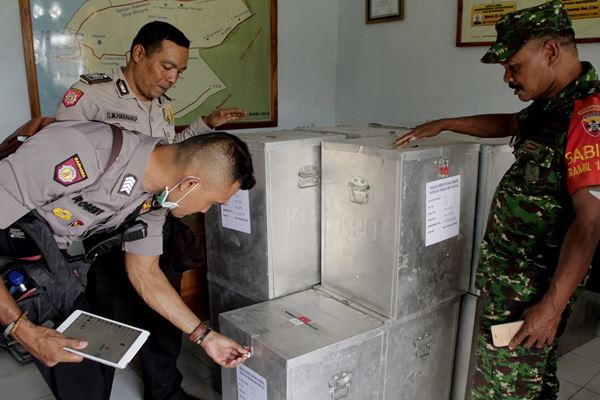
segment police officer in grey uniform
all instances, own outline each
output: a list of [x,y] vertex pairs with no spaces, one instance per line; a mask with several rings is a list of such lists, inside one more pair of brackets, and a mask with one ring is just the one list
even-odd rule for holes
[[[162,140],[131,132],[124,132],[120,153],[105,172],[112,146],[111,128],[100,122],[57,122],[45,128],[20,147],[16,152],[0,162],[0,229],[6,230],[21,217],[34,210],[48,223],[60,248],[66,248],[73,240],[88,237],[98,231],[119,226],[127,216],[155,195],[161,208],[149,211],[136,218],[147,223],[148,234],[145,238],[124,244],[125,265],[129,279],[145,302],[201,346],[213,360],[224,367],[236,367],[248,357],[248,351],[233,341],[211,330],[183,303],[158,266],[158,259],[162,249],[162,229],[167,207],[177,219],[196,212],[206,212],[212,204],[224,203],[240,189],[250,189],[254,184],[252,162],[246,145],[232,135],[216,133],[194,137],[181,143],[170,145],[159,145]],[[38,361],[38,366],[57,399],[80,399],[83,394],[89,399],[109,399],[114,369],[100,371],[102,365],[92,362],[77,364],[83,358],[63,350],[65,346],[80,349],[87,345],[83,341],[65,336],[52,329],[36,325],[26,319],[4,285],[0,285],[0,324],[11,327],[8,333],[23,345]]]
[[58,105],[55,116],[56,120],[91,120],[104,121],[131,130],[155,137],[164,138],[170,143],[177,142],[198,134],[206,133],[219,126],[230,121],[246,117],[248,113],[238,108],[218,109],[205,118],[199,118],[193,122],[182,132],[175,134],[175,120],[170,99],[165,93],[178,79],[187,66],[190,42],[181,31],[167,23],[156,21],[147,24],[140,29],[131,46],[131,55],[126,67],[114,69],[112,77],[102,73],[82,75],[81,80],[73,84],[67,91]]
[[[234,108],[217,110],[204,119],[200,117],[181,132],[175,134],[175,120],[170,99],[164,94],[178,79],[187,66],[190,42],[181,31],[168,23],[156,21],[143,26],[132,42],[130,59],[124,69],[118,68],[113,71],[112,77],[99,73],[82,75],[80,80],[71,86],[58,104],[55,117],[59,120],[94,120],[103,121],[158,138],[164,138],[170,143],[177,142],[196,135],[206,133],[224,123],[247,116],[244,111]],[[111,261],[107,260],[109,254],[99,261],[110,264],[117,270],[106,268],[92,270],[89,290],[91,300],[100,313],[108,317],[131,322],[149,330],[152,334],[140,353],[143,380],[145,388],[144,395],[146,400],[178,400],[190,397],[181,389],[182,376],[176,365],[181,346],[181,333],[168,322],[148,308],[138,297],[119,267],[120,254],[113,254]],[[190,267],[180,265],[171,254],[169,246],[166,246],[160,265],[175,289],[180,292],[182,271]],[[168,218],[165,226],[167,242],[169,236],[174,237],[174,232],[191,232],[181,222]],[[188,255],[193,259],[185,264],[193,264],[199,257],[202,261],[203,253]]]

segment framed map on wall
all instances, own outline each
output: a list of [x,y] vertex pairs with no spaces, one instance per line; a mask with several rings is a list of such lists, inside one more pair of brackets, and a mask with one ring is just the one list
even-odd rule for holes
[[246,119],[226,125],[224,129],[277,126],[277,0],[19,0],[31,111],[32,116],[54,114],[56,106],[66,90],[83,74],[98,72],[110,73],[114,69],[126,65],[132,40],[137,32],[145,23],[155,20],[167,21],[182,30],[191,41],[187,70],[167,94],[173,101],[173,108],[178,126],[186,125],[198,117],[207,115],[217,108],[240,107],[249,113]]
[[[548,0],[458,0],[457,46],[492,45],[496,39],[495,23],[505,14],[521,9],[536,6],[548,2]],[[572,21],[576,36],[578,42],[600,42],[600,0],[562,0],[564,5]]]

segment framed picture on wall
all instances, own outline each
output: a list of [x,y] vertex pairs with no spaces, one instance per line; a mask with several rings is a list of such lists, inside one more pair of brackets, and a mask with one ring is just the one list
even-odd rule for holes
[[[457,36],[456,41],[456,46],[488,46],[493,44],[496,39],[495,23],[506,14],[521,9],[536,6],[547,2],[549,0],[458,0]],[[578,42],[600,42],[600,0],[572,0],[563,2],[572,21],[576,36]]]
[[31,112],[32,116],[53,115],[58,103],[71,84],[78,80],[81,74],[104,73],[111,75],[114,69],[125,66],[129,58],[130,45],[137,32],[144,24],[156,20],[166,21],[179,28],[191,40],[187,69],[167,94],[173,101],[173,110],[178,128],[185,126],[200,116],[204,116],[219,108],[240,107],[248,112],[248,118],[220,127],[224,129],[249,128],[277,126],[277,0],[230,0],[221,2],[200,0],[136,0],[19,0]]
[[366,0],[366,23],[369,24],[399,20],[404,20],[403,6],[404,0]]

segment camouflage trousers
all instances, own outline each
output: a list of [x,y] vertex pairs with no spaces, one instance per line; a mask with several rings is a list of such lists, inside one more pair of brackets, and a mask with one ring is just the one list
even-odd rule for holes
[[489,400],[493,399],[502,400],[554,400],[558,398],[559,384],[556,375],[556,346],[547,346],[541,349],[534,347],[527,349],[521,346],[509,351],[508,347],[498,348],[493,346],[489,331],[478,335],[478,344],[476,352],[477,362],[472,384],[471,395],[471,400]]

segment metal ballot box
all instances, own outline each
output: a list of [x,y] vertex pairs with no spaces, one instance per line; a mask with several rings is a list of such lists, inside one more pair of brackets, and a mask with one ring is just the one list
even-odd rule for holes
[[[479,291],[476,287],[476,275],[480,244],[485,233],[490,207],[497,187],[501,179],[514,161],[513,149],[509,144],[511,138],[483,139],[462,135],[465,141],[481,144],[480,151],[476,210],[475,216],[474,241],[469,292],[463,296],[461,304],[456,353],[454,368],[451,399],[462,400],[467,398],[470,384],[476,361],[474,353],[478,334],[478,318],[480,311],[478,305]],[[446,139],[454,136],[446,132],[442,134]]]
[[369,310],[318,289],[306,291],[222,314],[220,318],[222,333],[241,343],[252,346],[253,356],[236,370],[222,369],[223,389],[223,400],[244,400],[247,393],[261,394],[270,400],[323,399],[448,400],[450,393],[459,304],[459,299],[453,299],[399,320],[384,319]]
[[221,333],[242,344],[251,346],[253,356],[236,369],[222,369],[222,400],[255,399],[282,400],[329,400],[336,399],[359,400],[382,399],[383,367],[386,338],[386,326],[383,319],[359,311],[313,289],[302,292],[221,314],[220,319]]
[[343,136],[309,132],[279,131],[277,132],[243,133],[235,134],[248,144],[255,168],[256,186],[251,190],[238,192],[227,205],[212,208],[206,215],[207,279],[256,302],[274,298],[309,288],[320,281],[320,222],[321,142],[325,140],[343,140]]
[[315,132],[335,134],[343,134],[347,139],[370,137],[389,137],[393,140],[396,138],[401,136],[410,131],[410,128],[392,127],[371,127],[345,126],[318,127],[312,126],[295,128],[295,130],[300,131]]
[[459,296],[468,290],[471,261],[479,152],[479,144],[444,142],[428,143],[428,139],[423,139],[400,151],[386,138],[363,138],[337,143],[322,143],[323,182],[322,187],[322,286],[389,318],[398,319]]
[[249,298],[209,280],[208,282],[209,300],[209,306],[211,327],[219,331],[220,327],[218,318],[221,313],[252,305],[257,303],[257,301]]
[[[385,366],[384,387],[382,400],[413,400],[417,399],[438,400],[447,400],[450,396],[452,386],[454,359],[460,355],[455,352],[455,348],[460,314],[461,298],[459,297],[444,302],[399,319],[386,319],[386,330],[387,334],[384,359]],[[320,285],[316,285],[315,289],[325,293],[351,307],[369,313],[367,309],[325,289]]]
[[509,145],[510,141],[510,137],[498,138],[479,138],[468,135],[445,131],[433,138],[429,139],[429,143],[445,143],[451,141],[470,143],[475,143],[480,145],[480,151],[476,203],[473,252],[469,290],[472,294],[479,294],[475,286],[475,277],[479,253],[479,248],[485,232],[490,208],[496,189],[502,177],[515,160],[512,147]]
[[459,313],[460,298],[456,298],[409,316],[400,320],[388,320],[388,339],[386,349],[386,354],[384,388],[383,400],[449,400],[451,389],[457,328]]
[[506,138],[497,141],[496,143],[492,142],[482,143],[480,153],[478,185],[474,237],[474,247],[469,292],[478,294],[478,290],[475,286],[475,278],[479,253],[479,248],[485,232],[491,204],[497,187],[500,181],[506,172],[515,161],[513,149],[508,143],[510,139]]
[[451,398],[454,400],[464,400],[468,399],[468,392],[475,368],[476,360],[474,352],[476,347],[479,329],[478,322],[480,311],[478,305],[479,296],[467,292],[463,297],[461,302],[456,347],[456,355],[454,362],[452,384],[452,394]]

